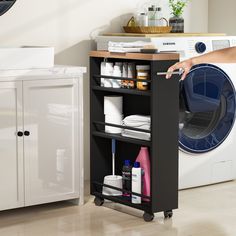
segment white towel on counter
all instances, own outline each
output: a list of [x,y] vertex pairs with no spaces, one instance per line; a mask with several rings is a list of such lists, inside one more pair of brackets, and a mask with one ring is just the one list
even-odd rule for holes
[[109,52],[120,53],[136,53],[141,52],[141,48],[125,48],[113,47],[109,47],[108,50]]
[[115,42],[109,41],[108,43],[108,47],[123,48],[144,48],[142,47],[149,45],[153,45],[149,42],[140,41],[130,42]]
[[111,52],[123,53],[134,52],[141,52],[141,48],[142,49],[145,47],[150,46],[154,47],[152,46],[154,45],[149,42],[140,41],[130,42],[115,42],[109,41],[108,44],[108,51]]

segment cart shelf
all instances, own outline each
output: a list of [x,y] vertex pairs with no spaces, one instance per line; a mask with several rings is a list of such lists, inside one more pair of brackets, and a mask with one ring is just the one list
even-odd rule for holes
[[147,196],[140,194],[135,193],[130,191],[125,191],[131,194],[139,196],[143,198],[147,199],[147,201],[142,201],[142,204],[135,204],[131,202],[131,198],[130,197],[118,196],[113,196],[103,195],[102,192],[102,188],[103,186],[109,188],[117,190],[123,192],[123,189],[117,188],[113,186],[108,185],[97,182],[93,182],[92,184],[94,185],[96,190],[99,190],[100,188],[100,191],[95,191],[93,194],[101,199],[105,199],[110,200],[114,202],[120,203],[131,207],[145,211],[149,211],[147,210],[150,209],[150,204],[151,204],[149,195]]
[[134,204],[129,200],[127,200],[127,198],[120,196],[111,196],[103,195],[102,193],[98,192],[94,192],[94,195],[100,198],[105,199],[122,204],[128,206],[141,210],[145,211],[149,212],[148,211],[150,208],[150,203]]
[[151,96],[151,91],[143,91],[135,89],[118,88],[110,88],[98,86],[92,86],[92,89],[96,91],[110,92],[115,93],[129,94],[144,96]]
[[93,77],[98,79],[103,78],[110,79],[121,80],[125,80],[137,82],[144,82],[151,83],[151,80],[147,79],[144,80],[144,79],[131,78],[125,77],[112,76],[100,75],[94,75]]
[[121,136],[120,134],[111,134],[100,131],[94,131],[92,134],[95,136],[104,138],[109,139],[116,139],[116,140],[125,142],[130,143],[136,144],[144,146],[151,146],[151,142],[149,141],[138,139]]
[[135,128],[130,126],[118,125],[110,123],[103,122],[97,121],[92,122],[96,125],[101,126],[110,126],[124,129],[136,131],[146,133],[151,133],[151,131],[146,129]]

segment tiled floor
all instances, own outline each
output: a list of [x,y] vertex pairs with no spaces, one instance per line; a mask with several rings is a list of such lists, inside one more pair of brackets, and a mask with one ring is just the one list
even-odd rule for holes
[[236,236],[236,182],[229,182],[223,184],[181,191],[180,198],[179,209],[175,211],[172,219],[164,220],[162,213],[156,214],[155,220],[150,223],[145,223],[142,218],[142,212],[138,211],[116,204],[106,203],[104,207],[98,207],[94,206],[92,197],[88,197],[85,206],[74,206],[67,202],[39,206],[2,212],[0,214],[0,236],[97,236],[109,236],[113,235],[124,236],[144,236],[142,235],[169,236]]

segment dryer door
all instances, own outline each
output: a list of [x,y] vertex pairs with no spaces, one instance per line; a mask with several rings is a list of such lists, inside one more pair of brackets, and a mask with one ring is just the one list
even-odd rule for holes
[[179,135],[179,145],[181,150],[193,153],[202,153],[210,151],[218,147],[226,139],[234,124],[236,104],[235,97],[235,89],[229,77],[223,70],[216,66],[208,64],[201,64],[193,67],[185,80],[180,83],[180,96]]

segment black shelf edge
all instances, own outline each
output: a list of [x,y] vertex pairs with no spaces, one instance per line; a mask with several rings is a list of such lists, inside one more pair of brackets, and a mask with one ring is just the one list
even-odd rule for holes
[[146,91],[143,91],[135,89],[118,88],[110,88],[98,86],[92,86],[92,89],[98,91],[103,91],[110,92],[121,93],[134,95],[147,96],[151,96],[151,92],[150,90]]
[[[104,187],[102,186],[109,188],[122,192],[125,190],[120,188],[119,188],[109,185],[97,182],[98,181],[95,181],[91,183],[95,185],[101,186]],[[127,192],[127,193],[135,195],[146,199],[151,200],[151,198],[152,197],[148,196],[142,194],[138,194],[138,193],[126,190],[124,191]]]
[[149,141],[138,139],[121,136],[120,134],[112,134],[99,131],[94,131],[91,133],[95,136],[96,136],[109,139],[116,139],[116,140],[130,143],[146,146],[151,146],[151,141]]
[[121,80],[125,80],[138,82],[142,82],[151,83],[152,81],[153,80],[139,79],[135,78],[121,77],[114,76],[98,75],[93,75],[94,78],[101,78],[110,79]]
[[149,133],[150,135],[151,131],[149,130],[141,129],[128,126],[120,125],[113,124],[111,123],[107,123],[99,121],[93,121],[94,124],[104,126],[110,126],[124,129],[136,131],[145,133]]
[[151,208],[150,203],[146,203],[142,202],[141,204],[134,204],[129,200],[122,196],[113,196],[103,195],[102,193],[98,192],[93,192],[92,195],[114,202],[124,205],[141,210],[147,212],[149,212]]

